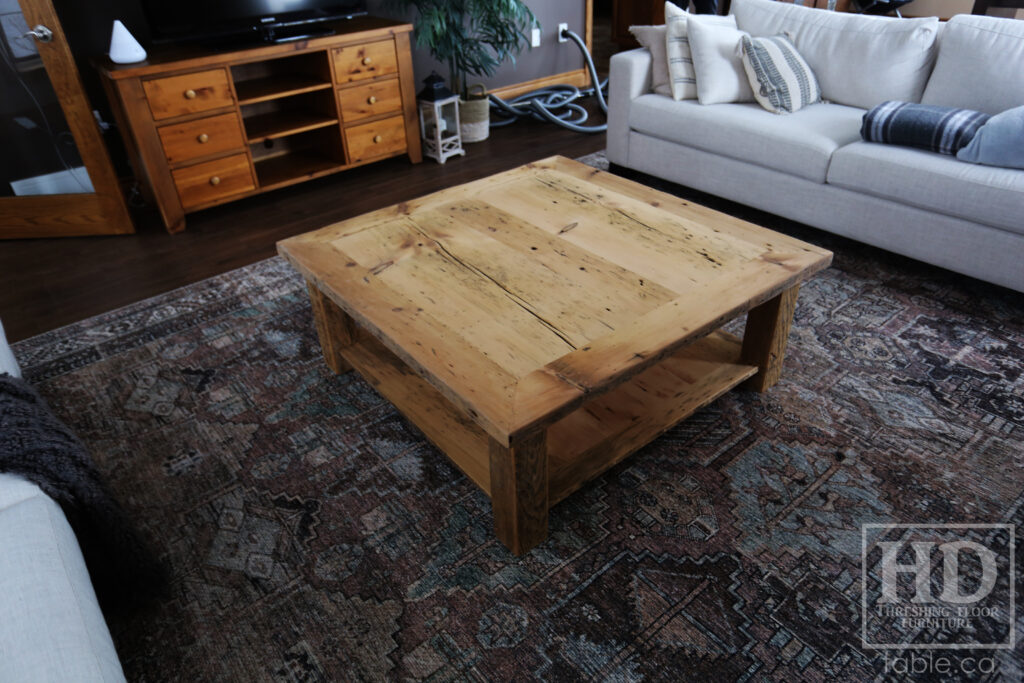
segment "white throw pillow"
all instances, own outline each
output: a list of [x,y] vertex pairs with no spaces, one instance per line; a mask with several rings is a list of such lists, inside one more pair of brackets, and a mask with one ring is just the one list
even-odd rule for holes
[[[696,99],[698,95],[696,76],[692,60],[688,34],[688,19],[692,16],[671,2],[665,2],[666,30],[665,39],[670,88],[673,98],[677,100]],[[712,15],[702,15],[702,20],[727,26],[736,27],[735,19],[730,16],[720,17]]]
[[821,100],[820,88],[814,73],[786,36],[755,38],[744,36],[741,41],[743,52],[742,60],[754,97],[762,107],[776,114],[792,113],[808,105]]
[[735,28],[708,21],[702,15],[692,15],[688,21],[689,43],[696,75],[698,100],[703,105],[722,103],[754,101],[754,97],[742,63],[740,41],[747,34]]
[[738,28],[757,38],[786,34],[814,72],[819,82],[824,99],[840,104],[868,109],[888,100],[920,102],[934,61],[935,41],[939,26],[938,17],[906,19],[833,12],[771,0],[733,0],[730,11],[735,15]]
[[652,58],[652,90],[656,93],[671,96],[672,92],[669,80],[669,75],[666,51],[666,25],[659,26],[632,26],[628,29],[641,45],[650,51]]

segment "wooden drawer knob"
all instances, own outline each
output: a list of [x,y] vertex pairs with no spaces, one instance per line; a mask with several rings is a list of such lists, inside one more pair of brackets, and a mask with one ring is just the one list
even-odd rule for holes
[[209,183],[213,186],[220,184],[221,180],[219,176],[214,176],[210,178]]
[[199,143],[204,144],[208,142],[209,138],[208,134],[203,133],[199,135],[198,135],[197,139]]
[[373,142],[376,144],[380,143],[383,139],[381,135],[377,135],[373,137]]
[[362,60],[362,64],[365,66],[369,66],[372,62],[372,59],[369,57],[364,57]]
[[376,103],[377,102],[377,98],[376,97],[371,95],[367,100],[368,104],[372,105]]
[[184,92],[184,97],[187,99],[194,99],[198,96],[197,95],[196,91],[192,89],[189,89]]

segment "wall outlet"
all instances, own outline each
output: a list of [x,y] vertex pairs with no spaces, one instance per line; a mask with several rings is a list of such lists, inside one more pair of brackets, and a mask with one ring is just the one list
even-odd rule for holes
[[563,35],[563,30],[568,30],[568,23],[560,23],[558,26],[558,42],[568,42],[569,39]]
[[532,29],[531,40],[531,47],[539,47],[541,44],[541,31],[539,27],[535,27]]

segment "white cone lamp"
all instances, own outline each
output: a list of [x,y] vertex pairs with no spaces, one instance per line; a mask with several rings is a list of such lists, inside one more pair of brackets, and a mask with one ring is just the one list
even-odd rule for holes
[[127,64],[140,62],[146,59],[147,55],[145,50],[123,24],[120,20],[114,20],[109,53],[111,61],[118,64]]

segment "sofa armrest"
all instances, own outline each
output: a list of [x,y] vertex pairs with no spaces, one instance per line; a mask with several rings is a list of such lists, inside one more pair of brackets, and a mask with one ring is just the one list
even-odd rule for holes
[[0,510],[0,640],[0,681],[74,681],[78,683],[124,683],[125,677],[113,642],[99,605],[75,535],[58,505],[37,487],[14,475],[0,474],[0,500],[9,503]]
[[611,59],[609,77],[609,101],[607,143],[607,155],[610,162],[628,166],[629,109],[632,100],[650,91],[652,79],[652,55],[645,47],[615,54]]

